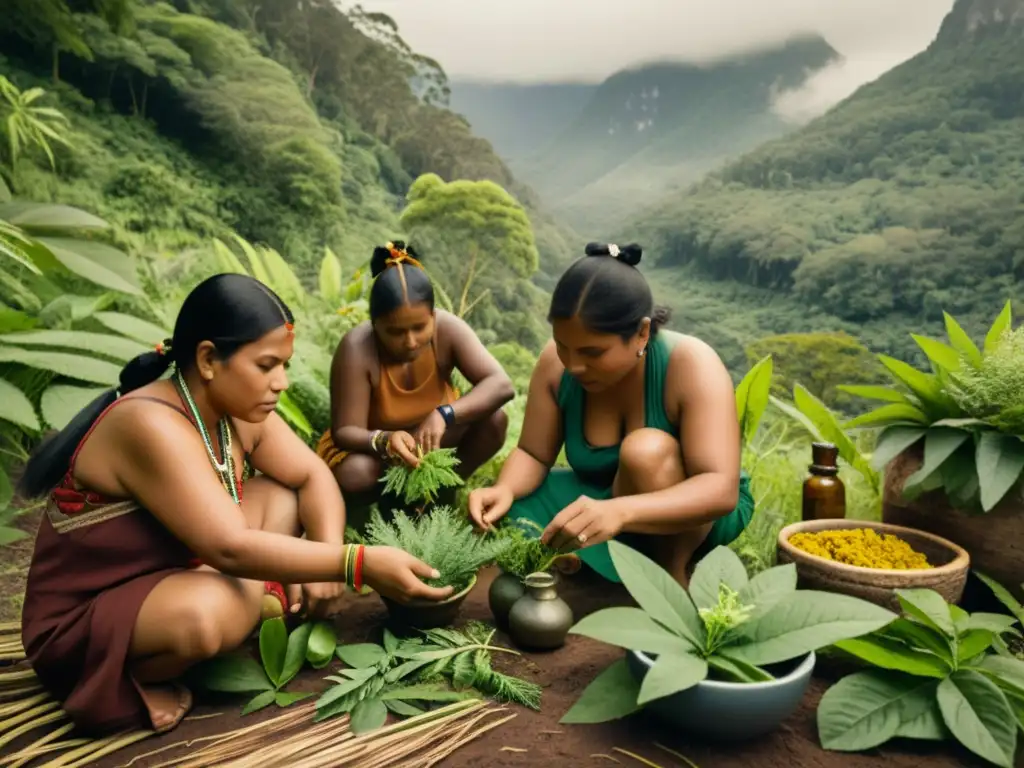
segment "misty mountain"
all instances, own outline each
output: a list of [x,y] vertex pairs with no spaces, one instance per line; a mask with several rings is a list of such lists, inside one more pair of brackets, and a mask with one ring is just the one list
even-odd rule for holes
[[[600,234],[647,203],[678,187],[685,186],[722,162],[793,128],[771,110],[774,97],[781,91],[799,87],[812,74],[839,59],[837,52],[820,36],[800,36],[773,47],[702,64],[659,62],[618,72],[599,86],[573,121],[529,159],[509,160],[516,175],[531,185],[562,217],[578,228]],[[479,124],[474,128],[488,136]]]
[[477,81],[454,79],[449,83],[451,89],[450,108],[468,119],[475,134],[489,140],[496,151],[508,163],[528,156],[546,145],[579,115],[597,89],[599,84],[575,83],[550,83],[528,84]]
[[[756,289],[791,304],[793,318],[814,318],[815,329],[853,328],[878,351],[913,356],[909,331],[941,337],[943,309],[959,319],[977,337],[1008,299],[1024,300],[1024,54],[1024,0],[957,0],[929,48],[863,87],[818,119],[735,160],[686,191],[670,195],[619,233],[622,240],[638,240],[660,256],[659,270],[675,279]],[[761,333],[783,330],[762,326]]]

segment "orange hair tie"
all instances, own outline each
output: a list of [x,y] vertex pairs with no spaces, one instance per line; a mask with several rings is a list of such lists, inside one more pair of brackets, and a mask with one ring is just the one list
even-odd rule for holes
[[399,250],[393,247],[388,247],[392,257],[387,259],[385,263],[387,267],[396,266],[402,263],[407,263],[415,267],[422,269],[422,265],[418,260],[411,256],[405,251]]
[[293,323],[285,323],[285,327],[287,332],[289,336],[294,336],[295,332],[294,331],[294,327]]

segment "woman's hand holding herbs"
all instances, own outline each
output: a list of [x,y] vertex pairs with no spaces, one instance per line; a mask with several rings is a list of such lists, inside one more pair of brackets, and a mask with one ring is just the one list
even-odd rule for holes
[[437,570],[402,550],[394,547],[384,546],[366,546],[364,552],[362,570],[363,581],[379,594],[404,604],[413,599],[423,599],[435,601],[445,600],[453,594],[453,586],[439,588],[428,586],[422,579],[436,579],[441,576]]
[[441,441],[447,430],[447,424],[439,411],[435,410],[426,417],[413,434],[415,441],[422,449],[424,453],[428,453],[441,447]]
[[541,542],[562,553],[609,541],[617,536],[625,525],[624,510],[618,499],[596,500],[583,495],[556,515],[541,534]]
[[491,530],[496,523],[507,514],[513,504],[514,498],[512,490],[500,484],[490,487],[475,489],[469,494],[468,501],[469,514],[477,528],[481,530]]
[[408,432],[402,431],[396,431],[391,433],[388,443],[388,455],[397,457],[409,466],[413,468],[417,467],[419,463],[419,458],[416,453],[417,449],[417,441]]

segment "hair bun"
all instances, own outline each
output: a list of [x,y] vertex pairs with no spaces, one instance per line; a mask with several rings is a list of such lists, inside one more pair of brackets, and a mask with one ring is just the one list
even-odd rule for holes
[[635,266],[639,264],[641,260],[643,251],[641,246],[635,243],[624,246],[619,246],[615,244],[610,244],[588,243],[585,250],[586,256],[610,256],[622,262],[631,266]]

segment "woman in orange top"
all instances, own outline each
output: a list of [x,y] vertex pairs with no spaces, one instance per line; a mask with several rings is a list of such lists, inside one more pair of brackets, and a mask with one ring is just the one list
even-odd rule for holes
[[[443,310],[436,310],[433,286],[412,250],[399,241],[374,250],[370,265],[374,279],[369,298],[370,319],[348,332],[342,339],[333,358],[331,377],[332,427],[321,439],[316,452],[328,463],[347,499],[365,504],[378,498],[384,462],[395,459],[417,466],[417,447],[425,453],[441,447],[457,447],[460,475],[466,479],[504,446],[508,420],[501,408],[515,396],[512,381],[465,321]],[[460,398],[449,381],[455,368],[471,383],[472,390]]]

